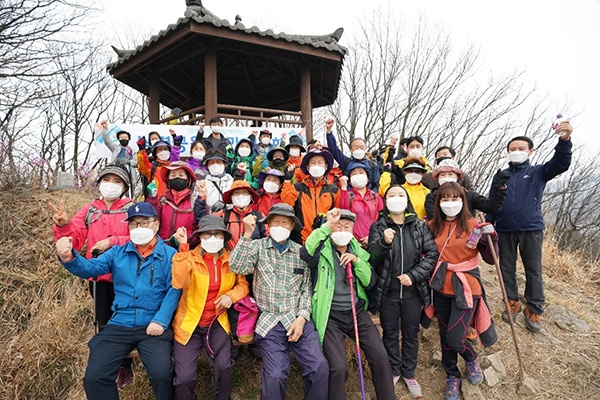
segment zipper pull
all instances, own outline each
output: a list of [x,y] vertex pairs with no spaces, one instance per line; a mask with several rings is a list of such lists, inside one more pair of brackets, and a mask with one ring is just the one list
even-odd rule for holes
[[150,286],[153,286],[153,282],[154,270],[154,265],[151,266],[150,277]]

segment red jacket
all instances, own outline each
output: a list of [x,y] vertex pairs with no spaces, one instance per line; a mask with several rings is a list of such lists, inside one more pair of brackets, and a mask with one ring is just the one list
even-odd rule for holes
[[192,192],[187,188],[185,192],[179,193],[169,188],[163,196],[154,198],[150,197],[146,200],[156,208],[158,215],[160,224],[159,235],[163,240],[168,240],[175,232],[180,227],[185,227],[187,231],[188,243],[192,244],[192,235],[196,227],[193,210],[193,206],[191,202]]
[[269,214],[270,208],[274,205],[282,202],[280,195],[280,193],[276,193],[271,195],[263,190],[257,191],[259,195],[259,199],[257,205],[257,210],[261,212],[265,216]]
[[268,233],[265,224],[258,222],[260,220],[265,216],[258,211],[254,210],[251,205],[242,211],[236,207],[220,211],[214,214],[222,218],[228,231],[231,233],[232,237],[227,243],[229,249],[233,249],[236,245],[240,238],[245,232],[243,220],[248,214],[254,214],[257,218],[257,222],[254,231],[252,235],[252,239],[258,239],[266,237]]
[[[125,221],[126,217],[126,206],[132,204],[132,200],[128,198],[122,198],[116,200],[108,210],[104,201],[100,199],[95,200],[91,203],[84,205],[71,219],[68,224],[62,227],[53,226],[53,233],[56,241],[60,238],[69,236],[73,238],[73,248],[79,252],[86,243],[86,259],[92,258],[91,249],[98,241],[108,238],[111,246],[121,245],[126,243],[130,240],[128,227]],[[111,274],[107,274],[97,277],[101,281],[111,281]],[[95,208],[90,210],[91,206]]]

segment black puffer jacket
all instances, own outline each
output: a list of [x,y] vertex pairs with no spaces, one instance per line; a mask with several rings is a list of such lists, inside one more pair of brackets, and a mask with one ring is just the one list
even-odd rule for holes
[[[428,283],[438,259],[438,251],[432,234],[425,222],[417,218],[416,214],[408,214],[402,227],[398,226],[389,215],[383,213],[370,229],[368,250],[371,255],[370,261],[378,277],[377,283],[370,295],[373,306],[379,309],[382,299],[390,287],[392,280],[397,278],[393,276],[394,265],[400,264],[404,266],[404,273],[408,275],[413,283],[410,287],[402,286],[402,298],[414,296],[416,291],[425,305],[429,305],[431,301]],[[396,233],[392,244],[385,243],[383,235],[386,228],[394,229]]]

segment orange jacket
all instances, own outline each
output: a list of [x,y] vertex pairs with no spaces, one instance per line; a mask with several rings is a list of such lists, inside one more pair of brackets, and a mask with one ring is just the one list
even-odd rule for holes
[[140,173],[144,175],[150,184],[153,180],[157,187],[157,193],[156,197],[159,198],[165,194],[167,190],[167,186],[165,182],[160,178],[161,176],[159,172],[163,165],[169,165],[170,161],[155,160],[156,166],[155,171],[152,171],[153,165],[149,160],[146,151],[139,151],[137,154],[137,158],[138,162],[137,167]]
[[285,181],[283,187],[281,194],[282,202],[286,203],[294,207],[296,214],[303,223],[301,234],[303,244],[313,229],[313,223],[318,214],[325,214],[331,209],[335,207],[339,199],[339,190],[337,186],[330,183],[322,178],[315,182],[311,177],[307,177],[303,181],[292,185],[290,181]]
[[[184,289],[174,317],[173,324],[174,338],[179,344],[186,345],[199,323],[205,305],[209,287],[209,273],[200,246],[191,251],[187,251],[188,246],[182,245],[182,249],[187,250],[175,254],[172,261],[172,286],[176,289]],[[229,264],[230,251],[223,249],[220,254],[221,266],[221,281],[220,288],[217,298],[224,294],[228,295],[234,303],[242,299],[249,294],[248,284],[244,276],[235,274],[230,271]],[[227,313],[223,313],[218,317],[218,321],[225,331],[229,334],[231,330]]]

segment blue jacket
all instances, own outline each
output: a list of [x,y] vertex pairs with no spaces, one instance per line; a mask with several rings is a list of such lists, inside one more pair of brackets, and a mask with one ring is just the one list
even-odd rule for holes
[[368,164],[371,167],[366,171],[369,179],[368,188],[376,192],[379,190],[380,170],[379,165],[374,161],[364,158],[361,160],[357,160],[352,157],[348,157],[342,153],[337,144],[335,137],[333,133],[326,133],[328,151],[332,154],[334,158],[338,163],[342,171],[345,172],[351,161],[355,162]]
[[499,213],[492,216],[491,220],[495,221],[496,230],[500,232],[535,231],[545,229],[541,206],[542,196],[546,183],[558,175],[568,170],[572,157],[572,141],[559,140],[552,158],[546,163],[533,166],[529,161],[519,164],[509,163],[510,167],[504,170],[510,174],[510,179],[507,185],[507,196],[502,209]]
[[176,251],[159,238],[155,248],[146,259],[142,258],[132,242],[119,246],[114,246],[97,258],[88,260],[73,251],[74,258],[70,261],[62,264],[67,270],[75,275],[85,279],[108,273],[112,273],[115,295],[112,307],[113,314],[108,323],[131,328],[147,326],[151,322],[159,323],[165,329],[169,326],[181,295],[181,290],[172,288],[172,259]]

